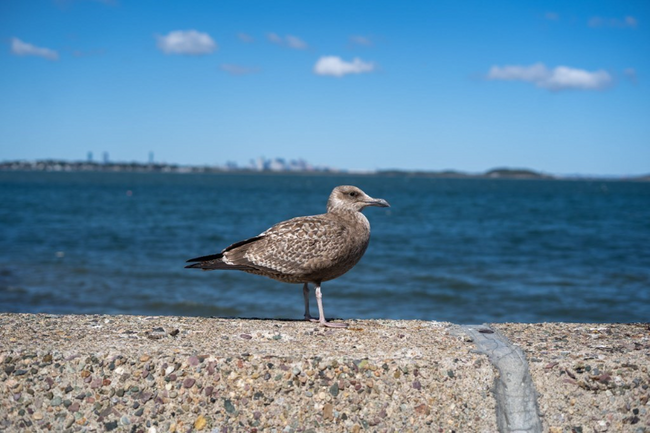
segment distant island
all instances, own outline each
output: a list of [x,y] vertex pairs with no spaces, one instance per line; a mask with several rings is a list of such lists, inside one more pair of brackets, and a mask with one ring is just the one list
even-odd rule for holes
[[[186,165],[152,162],[118,162],[72,161],[48,159],[44,160],[28,161],[21,160],[0,162],[0,171],[80,172],[127,172],[150,173],[212,173],[216,174],[237,173],[320,174],[346,174],[397,177],[439,178],[517,179],[536,179],[541,180],[564,179],[586,179],[599,178],[595,176],[584,177],[576,176],[570,177],[550,175],[529,169],[517,168],[495,168],[482,173],[468,173],[454,170],[434,171],[415,171],[392,169],[364,171],[345,170],[313,165],[301,159],[295,160],[258,158],[251,161],[248,166],[241,167],[234,163],[228,163],[222,166],[216,165]],[[606,178],[613,180],[619,179],[639,181],[650,181],[650,175],[632,177]]]
[[554,179],[558,177],[526,169],[496,168],[480,174],[471,174],[458,171],[449,170],[445,171],[413,171],[391,170],[380,170],[375,173],[387,176],[401,176],[424,177],[449,178],[498,178],[521,179]]

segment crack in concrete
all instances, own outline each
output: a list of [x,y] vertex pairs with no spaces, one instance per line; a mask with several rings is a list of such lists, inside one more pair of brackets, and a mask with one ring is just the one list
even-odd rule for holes
[[476,345],[477,352],[487,355],[490,361],[499,370],[499,377],[495,379],[494,394],[496,399],[498,428],[500,433],[542,433],[542,423],[538,414],[537,393],[534,387],[525,356],[521,350],[510,343],[506,337],[497,330],[492,329],[487,325],[459,325],[460,331],[468,335]]

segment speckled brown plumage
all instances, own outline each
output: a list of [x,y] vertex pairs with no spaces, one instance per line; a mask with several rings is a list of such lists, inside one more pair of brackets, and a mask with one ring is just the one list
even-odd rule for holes
[[327,213],[318,215],[293,218],[279,223],[257,236],[231,245],[218,254],[187,260],[195,263],[186,267],[208,270],[225,269],[239,270],[289,283],[304,283],[306,311],[305,317],[309,319],[307,291],[309,282],[316,286],[316,297],[319,302],[320,322],[326,326],[331,325],[324,320],[320,298],[320,283],[340,277],[357,264],[365,252],[370,239],[370,226],[368,220],[360,211],[367,206],[388,207],[388,203],[382,199],[373,199],[355,186],[338,186],[332,192],[327,203]]

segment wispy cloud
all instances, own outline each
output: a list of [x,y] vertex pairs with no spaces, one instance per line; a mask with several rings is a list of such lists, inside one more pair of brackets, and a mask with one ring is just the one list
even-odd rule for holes
[[283,42],[283,41],[282,37],[281,37],[275,33],[268,33],[267,35],[267,39],[272,43],[278,44],[282,44]]
[[603,70],[594,71],[592,72],[580,69],[563,66],[559,66],[549,70],[543,63],[538,63],[530,66],[493,66],[488,73],[487,79],[492,80],[519,81],[528,82],[538,87],[553,91],[573,89],[586,90],[602,90],[613,84],[613,79],[610,74]]
[[244,66],[233,64],[222,64],[220,67],[221,70],[230,74],[231,75],[238,76],[247,75],[259,72],[258,68]]
[[621,19],[617,18],[613,18],[593,17],[588,21],[588,26],[596,28],[602,27],[621,28],[637,28],[638,22],[636,18],[631,16],[627,16]]
[[50,60],[59,60],[59,55],[57,51],[48,48],[40,47],[25,42],[15,37],[11,38],[11,51],[14,55],[23,56],[35,56],[44,58]]
[[285,38],[287,44],[290,48],[297,49],[306,49],[308,46],[306,42],[295,36],[289,35],[288,34]]
[[624,74],[628,80],[632,83],[636,85],[638,83],[637,74],[636,70],[633,68],[628,68],[624,70]]
[[237,34],[238,39],[242,42],[246,43],[250,43],[254,42],[254,38],[250,35],[246,33],[242,32],[241,32]]
[[288,48],[303,50],[308,48],[308,44],[300,38],[296,36],[291,35],[287,35],[283,37],[275,33],[268,33],[267,38],[270,42],[278,45],[285,46],[290,47]]
[[363,36],[357,35],[351,35],[349,39],[350,43],[354,45],[361,46],[372,46],[373,42],[371,38]]
[[544,18],[550,21],[558,21],[559,19],[560,18],[558,13],[549,11],[544,14]]
[[350,74],[370,73],[376,69],[376,65],[371,62],[365,62],[358,58],[354,58],[351,62],[347,62],[336,56],[322,56],[316,63],[313,70],[315,74],[320,75],[340,77]]
[[215,41],[211,38],[209,34],[191,30],[183,31],[173,31],[164,36],[156,35],[157,43],[158,48],[166,54],[204,55],[214,52],[218,47]]

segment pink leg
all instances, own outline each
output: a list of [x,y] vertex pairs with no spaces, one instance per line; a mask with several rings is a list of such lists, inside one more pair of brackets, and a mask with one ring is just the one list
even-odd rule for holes
[[309,306],[309,288],[308,283],[304,283],[303,290],[304,301],[305,307],[305,312],[304,316],[305,320],[314,322],[318,322],[318,319],[315,318],[310,315]]
[[337,328],[347,327],[349,325],[346,323],[334,322],[328,322],[326,321],[323,309],[321,288],[320,287],[320,283],[316,283],[315,288],[315,293],[317,301],[319,313],[319,321],[322,327],[323,326]]

